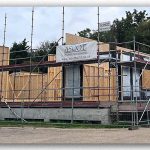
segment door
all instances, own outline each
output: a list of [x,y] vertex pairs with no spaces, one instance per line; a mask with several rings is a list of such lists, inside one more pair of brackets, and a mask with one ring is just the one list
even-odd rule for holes
[[82,79],[81,70],[81,66],[79,65],[71,65],[69,66],[65,66],[64,69],[64,94],[65,100],[70,99],[70,101],[73,97],[75,98],[73,99],[80,100],[82,93],[81,91],[83,90],[80,88],[82,84],[82,80],[81,77]]

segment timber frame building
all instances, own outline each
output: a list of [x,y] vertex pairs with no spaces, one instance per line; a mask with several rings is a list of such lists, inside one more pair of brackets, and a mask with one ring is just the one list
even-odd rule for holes
[[[9,48],[5,47],[5,49],[1,48],[1,64],[0,68],[1,74],[1,100],[0,107],[7,107],[5,101],[11,107],[22,107],[22,100],[24,107],[33,108],[41,107],[42,108],[72,108],[70,107],[79,108],[100,108],[98,109],[109,108],[109,109],[116,108],[111,111],[123,112],[131,112],[134,110],[140,112],[144,111],[144,109],[150,97],[150,78],[149,80],[150,70],[149,72],[150,66],[149,59],[150,55],[143,53],[138,50],[132,50],[121,46],[117,43],[99,43],[99,50],[96,59],[76,61],[74,62],[56,62],[56,56],[48,54],[48,61],[41,61],[38,63],[13,65],[9,65],[9,54],[10,56]],[[88,42],[95,41],[90,39],[81,37],[66,33],[66,45],[73,45]],[[37,68],[48,67],[48,73],[34,72],[24,72],[23,69],[29,67],[32,69]]]

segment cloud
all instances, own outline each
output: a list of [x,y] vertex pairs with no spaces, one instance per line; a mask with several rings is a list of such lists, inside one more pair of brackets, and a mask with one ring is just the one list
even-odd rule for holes
[[[0,12],[0,23],[1,21],[0,28],[0,45],[4,44],[3,43],[4,21],[4,16],[6,12],[7,14],[7,20],[6,41],[6,45],[10,47],[14,41],[19,42],[23,40],[25,37],[29,42],[30,45],[31,33],[31,26],[32,8],[30,7],[1,7]],[[62,7],[35,7],[34,20],[34,26],[33,45],[35,49],[39,43],[43,41],[49,40],[50,41],[55,41],[59,39],[62,35]],[[73,33],[74,34],[86,28],[95,29],[97,29],[97,7],[65,7],[65,32]],[[100,7],[100,22],[109,21],[113,22],[113,20],[117,18],[122,19],[120,18],[125,17],[125,11],[133,11],[134,7]],[[138,7],[135,9],[140,10],[146,10],[150,16],[150,9],[147,7]]]

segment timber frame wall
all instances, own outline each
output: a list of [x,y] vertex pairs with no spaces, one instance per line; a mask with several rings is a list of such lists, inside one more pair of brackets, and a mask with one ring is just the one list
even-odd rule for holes
[[[7,70],[2,73],[6,75],[3,76],[3,85],[1,89],[2,93],[4,99],[10,102],[21,102],[22,100],[25,102],[60,102],[64,100],[63,93],[64,88],[63,84],[63,80],[64,76],[63,73],[63,69],[62,64],[58,64],[58,66],[55,66],[55,55],[48,55],[48,62],[51,63],[47,65],[48,69],[48,74],[35,73],[25,72],[20,72],[9,74]],[[118,87],[120,83],[118,83],[118,73],[116,68],[110,68],[109,65],[110,60],[105,61],[98,66],[97,60],[90,62],[83,63],[85,62],[78,63],[83,66],[83,80],[82,78],[83,83],[83,87],[81,87],[83,91],[81,101],[86,102],[94,101],[97,102],[100,100],[100,102],[118,102]],[[93,40],[86,38],[81,37],[66,33],[66,45],[76,44],[93,41]],[[142,86],[146,89],[150,89],[150,80],[146,77],[150,74],[149,70],[145,70],[142,79]],[[103,53],[109,53],[110,45],[105,43],[100,43],[100,51]],[[9,48],[6,48],[5,53],[6,51],[5,58],[6,62],[0,67],[5,69],[9,67]],[[123,53],[124,51],[132,53],[132,50],[116,46],[116,52]],[[98,68],[100,73],[99,79],[99,84],[98,82]],[[120,93],[123,92],[121,88]],[[146,55],[145,53],[140,55]],[[30,83],[28,81],[30,77]],[[48,65],[53,65],[52,67]],[[100,85],[98,89],[98,84]],[[23,64],[21,67],[23,68]],[[41,65],[43,64],[38,64]]]

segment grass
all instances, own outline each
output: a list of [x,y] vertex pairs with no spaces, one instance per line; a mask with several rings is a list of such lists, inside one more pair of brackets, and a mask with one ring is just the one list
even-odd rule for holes
[[33,122],[23,123],[20,121],[0,121],[0,127],[32,127],[37,128],[41,127],[48,128],[85,128],[83,129],[90,128],[98,128],[96,129],[101,128],[128,128],[129,126],[130,125],[121,124],[113,123],[115,124],[108,125],[94,124],[78,123],[72,123],[74,124],[68,123],[61,123],[57,122],[59,123],[42,122]]

